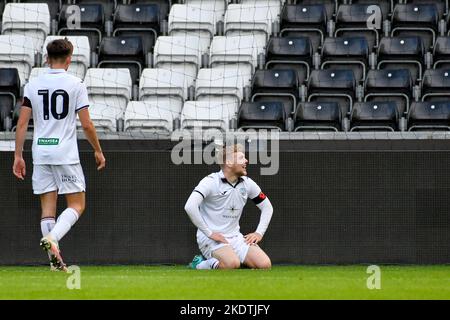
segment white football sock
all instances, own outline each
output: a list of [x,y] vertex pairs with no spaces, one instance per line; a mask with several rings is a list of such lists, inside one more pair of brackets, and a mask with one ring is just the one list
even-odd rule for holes
[[77,221],[79,217],[77,211],[71,208],[68,208],[62,212],[58,218],[56,224],[50,233],[50,236],[54,239],[59,242],[68,232],[71,228]]
[[40,223],[42,235],[44,237],[51,232],[55,225],[55,218],[51,217],[45,217],[47,218],[42,218]]
[[196,269],[202,270],[211,269],[217,269],[219,265],[219,260],[215,258],[210,258],[210,259],[203,261],[197,265]]

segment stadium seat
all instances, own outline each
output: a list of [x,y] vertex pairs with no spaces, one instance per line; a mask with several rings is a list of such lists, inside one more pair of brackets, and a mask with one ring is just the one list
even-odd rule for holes
[[[89,111],[90,117],[97,131],[108,132],[116,132],[118,128],[117,124],[119,119],[123,119],[124,115],[124,111],[122,108],[118,108],[105,103],[91,103],[89,106]],[[81,121],[77,118],[77,129],[80,130],[82,129]]]
[[[380,29],[372,28],[368,28],[367,22],[373,12],[368,8],[377,2],[373,0],[371,4],[353,4],[349,5],[340,4],[336,17],[335,32],[335,37],[360,37],[362,36],[366,38],[370,51],[379,46],[379,42],[382,23],[380,23]],[[379,6],[382,16],[383,22],[387,17],[387,13],[383,12]]]
[[326,102],[335,101],[339,103],[341,113],[343,117],[350,114],[355,97],[356,81],[352,70],[336,69],[328,69],[324,70],[312,70],[308,84],[308,102],[315,101]]
[[437,37],[433,53],[433,63],[434,61],[433,67],[434,69],[441,68],[445,69],[450,67],[450,36],[446,36],[442,37]]
[[195,84],[195,99],[199,101],[209,101],[213,102],[217,101],[221,103],[234,104],[236,111],[243,98],[244,91],[244,87],[246,84],[246,80],[239,71],[238,69],[234,70],[225,68],[214,68],[210,69],[204,68],[199,71]]
[[[88,36],[67,36],[68,39],[72,44],[74,48],[73,51],[71,63],[67,71],[82,79],[84,79],[87,70],[90,66],[91,60],[90,62],[91,54]],[[65,36],[48,36],[44,43],[42,54],[42,60],[41,65],[46,67],[47,44],[53,40],[65,38]]]
[[326,38],[322,48],[322,61],[321,68],[326,69],[330,68],[337,69],[352,69],[354,76],[357,81],[364,81],[366,76],[366,72],[368,68],[369,58],[369,47],[366,38],[362,37],[339,37],[337,38]]
[[380,101],[376,102],[372,101],[373,102],[358,102],[354,104],[350,119],[351,131],[394,131],[398,130],[398,125],[399,117],[397,105],[394,101]]
[[404,0],[403,3],[410,4],[430,4],[435,5],[438,11],[438,15],[440,19],[447,15],[448,11],[448,0]]
[[128,0],[128,4],[155,4],[159,6],[159,11],[160,21],[167,21],[169,12],[173,1],[169,0]]
[[324,6],[326,12],[327,18],[327,20],[332,20],[335,14],[340,0],[296,0],[294,1],[296,4],[307,5],[320,5]]
[[239,130],[244,131],[247,129],[263,129],[284,131],[287,130],[287,117],[285,112],[283,103],[276,101],[266,101],[262,102],[243,102],[238,113],[238,126]]
[[298,99],[298,89],[299,85],[296,70],[278,69],[272,69],[270,70],[258,70],[255,74],[252,80],[252,92],[251,101],[258,102],[275,101],[279,101],[283,103],[286,115],[289,116],[295,112]]
[[[62,1],[65,1],[63,0],[19,0],[15,2],[22,3],[45,3],[48,5],[50,14],[52,20],[56,20],[58,19],[58,15],[60,11],[62,5]],[[11,2],[13,1],[9,1],[7,2]],[[4,0],[2,0],[3,3]]]
[[272,37],[269,42],[266,57],[266,69],[292,69],[297,71],[297,76],[300,84],[308,80],[313,61],[313,51],[311,43],[308,37]]
[[188,82],[193,81],[197,76],[198,71],[202,65],[202,55],[208,51],[208,47],[205,46],[204,42],[200,41],[199,37],[193,36],[159,36],[155,45],[153,59],[153,67],[158,68],[169,69],[175,72],[184,74],[189,78]]
[[118,2],[122,2],[124,0],[73,0],[73,3],[81,6],[93,4],[101,5],[103,9],[103,11],[105,15],[105,19],[106,21],[110,21],[112,20],[112,16],[115,11]]
[[392,101],[396,102],[399,116],[401,117],[408,112],[410,103],[412,98],[413,82],[409,69],[390,69],[388,70],[370,70],[366,79],[364,87],[365,95],[364,100],[365,102],[372,101]]
[[352,0],[348,1],[353,5],[362,4],[374,5],[374,4],[380,7],[383,14],[383,18],[386,18],[386,15],[389,16],[392,14],[394,7],[394,2],[399,2],[399,0]]
[[99,4],[84,4],[79,6],[80,10],[80,28],[75,28],[77,25],[71,25],[68,19],[75,12],[68,10],[70,5],[63,5],[59,16],[58,29],[58,35],[85,36],[89,37],[91,51],[97,51],[100,43],[105,32],[104,25],[105,16],[104,15],[103,6]]
[[281,10],[282,9],[281,2],[283,1],[277,0],[240,0],[240,4],[245,5],[257,6],[261,7],[265,7],[269,8],[272,21],[279,21]]
[[237,105],[233,103],[216,101],[185,101],[181,115],[181,129],[190,130],[197,130],[218,129],[224,132],[228,131],[233,128],[233,122],[236,122]]
[[270,8],[262,3],[261,5],[229,4],[225,14],[224,31],[225,36],[240,35],[253,35],[259,47],[265,47],[272,32],[272,25],[273,19],[271,16]]
[[159,7],[155,4],[141,4],[125,5],[119,4],[115,12],[113,20],[113,25],[114,29],[113,36],[141,36],[145,52],[149,52],[153,50],[156,40],[160,31],[160,26]]
[[13,68],[0,68],[0,131],[7,131],[11,130],[12,124],[12,112],[16,106],[17,99],[20,97],[20,90],[21,86],[20,79],[17,69]]
[[342,115],[340,105],[336,102],[327,102],[323,101],[319,102],[302,102],[298,104],[294,118],[294,131],[334,131],[336,132],[341,131],[342,125]]
[[211,0],[207,1],[201,0],[185,0],[184,3],[190,6],[199,8],[202,12],[210,12],[214,13],[216,22],[220,21],[224,22],[224,16],[226,8],[227,2],[229,1],[225,0]]
[[21,84],[25,84],[28,80],[31,70],[35,63],[35,56],[36,50],[33,44],[33,39],[29,37],[21,35],[0,35],[0,67],[9,68],[17,68],[18,70]]
[[129,68],[133,82],[138,82],[142,71],[146,64],[146,53],[144,52],[142,40],[140,36],[117,36],[115,37],[106,37],[102,39],[99,51],[99,62],[97,66],[99,68],[109,68],[123,67]]
[[448,100],[450,96],[450,69],[430,69],[425,71],[424,76],[422,83],[422,87],[421,91],[422,97],[422,101],[435,101]]
[[149,132],[158,135],[167,135],[176,129],[174,126],[174,120],[180,119],[180,112],[176,112],[170,111],[170,105],[162,103],[155,103],[136,101],[130,101],[125,111],[124,124],[124,131],[130,131]]
[[327,15],[325,7],[319,4],[320,5],[285,5],[281,15],[281,21],[280,32],[281,36],[302,36],[310,38],[313,47],[313,51],[317,52],[322,45],[327,31]]
[[217,67],[226,67],[228,66],[233,69],[239,69],[243,76],[249,80],[253,75],[257,67],[258,61],[258,53],[263,49],[258,47],[252,36],[217,36],[213,38],[210,49],[210,67],[214,68]]
[[144,69],[139,84],[139,100],[151,103],[156,103],[168,105],[171,111],[180,113],[184,102],[188,98],[187,91],[188,86],[187,79],[184,74],[177,73],[170,70],[160,69]]
[[426,50],[428,50],[433,47],[438,31],[439,26],[438,26],[440,18],[439,15],[438,10],[435,4],[423,4],[416,3],[412,4],[396,4],[392,17],[392,26],[391,36],[405,37],[410,36],[415,36],[420,37]]
[[447,99],[447,101],[438,101],[430,102],[432,101],[422,102],[413,102],[408,116],[408,131],[432,131],[441,130],[450,131],[450,103]]
[[377,69],[391,69],[406,68],[410,70],[413,80],[421,80],[423,75],[424,63],[424,58],[425,50],[421,38],[413,36],[403,37],[386,37],[381,39],[378,54],[378,62]]
[[171,8],[169,15],[168,25],[169,35],[172,36],[183,36],[185,35],[198,36],[200,40],[205,42],[205,46],[209,46],[213,37],[216,33],[216,24],[214,11],[206,11],[194,6],[178,4],[174,4]]
[[51,19],[48,5],[45,3],[7,3],[3,12],[2,27],[2,35],[21,35],[26,36],[32,39],[34,48],[40,51],[45,39],[51,30]]
[[90,68],[87,72],[84,81],[88,91],[89,99],[95,104],[106,105],[119,111],[124,111],[128,103],[132,98],[132,82],[129,69],[125,68],[122,69],[118,68]]

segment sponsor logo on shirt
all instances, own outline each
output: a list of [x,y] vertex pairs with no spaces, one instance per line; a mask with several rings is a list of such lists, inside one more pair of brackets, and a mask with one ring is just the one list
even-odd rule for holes
[[43,145],[47,146],[52,145],[58,145],[59,143],[59,138],[38,138],[38,145]]

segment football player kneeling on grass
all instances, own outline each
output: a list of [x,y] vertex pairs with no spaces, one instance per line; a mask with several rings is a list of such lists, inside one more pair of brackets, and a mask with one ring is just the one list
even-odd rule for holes
[[[243,265],[250,268],[263,269],[271,269],[271,262],[268,256],[258,245],[269,225],[273,211],[271,203],[258,186],[252,179],[248,178],[246,169],[248,162],[240,144],[224,147],[218,154],[218,159],[222,170],[211,174],[201,180],[190,196],[184,208],[197,229],[197,242],[202,255],[195,256],[189,266],[194,269],[236,269]],[[259,224],[255,232],[243,236],[240,232],[239,220],[248,197],[261,209],[261,216]]]

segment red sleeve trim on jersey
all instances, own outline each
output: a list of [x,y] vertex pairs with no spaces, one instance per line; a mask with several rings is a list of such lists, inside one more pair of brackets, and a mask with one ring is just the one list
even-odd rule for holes
[[252,199],[252,201],[256,204],[258,204],[265,200],[268,197],[262,192],[260,192],[258,196]]
[[29,107],[27,108],[32,108],[32,105],[30,100],[26,97],[24,97],[23,100],[22,106]]

